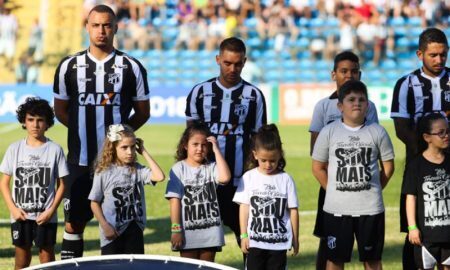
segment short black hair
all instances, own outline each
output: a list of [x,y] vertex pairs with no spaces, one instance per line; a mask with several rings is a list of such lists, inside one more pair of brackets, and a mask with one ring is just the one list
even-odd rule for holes
[[448,41],[446,36],[444,32],[441,30],[437,28],[428,28],[422,32],[419,37],[419,50],[423,52],[427,49],[428,44],[433,43],[437,43],[444,44],[447,48],[448,46]]
[[357,63],[359,66],[359,58],[356,54],[351,51],[343,51],[335,56],[334,60],[334,64],[333,71],[336,71],[339,62],[343,61],[348,60],[352,62]]
[[246,47],[243,41],[240,39],[236,37],[232,37],[225,39],[220,43],[220,47],[219,48],[221,53],[226,50],[229,51],[241,53],[246,54]]
[[91,14],[91,13],[95,11],[95,12],[100,13],[106,13],[110,14],[113,19],[114,22],[118,21],[117,20],[116,14],[114,12],[110,7],[106,5],[101,4],[94,7],[89,11],[88,17],[88,19]]
[[[54,116],[55,118],[54,112],[52,108],[47,100],[36,97],[28,97],[23,104],[20,105],[16,111],[16,115],[18,120],[22,125],[25,124],[27,114],[34,116],[44,117],[49,129],[54,123]],[[22,126],[24,129],[26,127]]]
[[352,93],[362,93],[367,99],[368,97],[368,93],[366,85],[362,82],[358,80],[349,80],[344,83],[340,88],[338,92],[338,102],[343,103],[344,98],[348,95]]

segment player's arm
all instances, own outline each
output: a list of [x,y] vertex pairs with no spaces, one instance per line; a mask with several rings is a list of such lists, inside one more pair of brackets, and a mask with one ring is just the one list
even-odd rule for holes
[[104,216],[100,203],[96,201],[91,200],[91,209],[94,215],[98,221],[105,235],[106,239],[111,240],[113,240],[118,237],[118,233],[114,227],[110,224],[108,222]]
[[65,189],[64,179],[62,178],[58,178],[57,181],[57,187],[55,195],[54,200],[50,208],[46,210],[37,217],[36,222],[39,226],[40,225],[47,223],[52,217],[57,210],[58,207],[63,197]]
[[310,134],[310,156],[312,156],[313,151],[315,143],[319,134],[319,132],[315,132],[311,131]]
[[10,175],[4,174],[3,175],[1,179],[0,186],[0,187],[2,195],[9,210],[13,219],[18,220],[22,220],[22,221],[26,220],[27,216],[26,212],[22,209],[16,207],[11,195],[10,185],[11,177]]
[[64,126],[68,127],[69,123],[69,101],[56,98],[54,98],[54,107],[55,115],[58,121],[64,125]]
[[408,237],[410,242],[415,245],[421,245],[421,237],[419,229],[417,228],[416,219],[416,204],[417,198],[416,196],[411,194],[407,194],[406,197],[406,210],[408,226]]
[[328,181],[328,175],[327,170],[328,164],[327,162],[323,162],[316,160],[313,159],[312,162],[312,172],[314,176],[318,181],[322,188],[326,190]]
[[184,239],[181,223],[181,200],[178,198],[170,198],[169,202],[170,204],[170,217],[172,226],[171,227],[171,240],[172,248],[176,250],[177,250],[183,245]]
[[129,120],[128,118],[128,123],[134,130],[138,130],[141,126],[145,124],[150,117],[150,101],[148,100],[139,100],[133,102],[133,106],[134,114],[130,116]]
[[292,255],[295,256],[299,253],[299,219],[298,208],[290,208],[289,211],[292,229],[293,238],[292,241],[292,245],[293,251]]
[[249,250],[249,241],[247,228],[248,228],[249,207],[249,205],[248,204],[240,203],[239,210],[239,220],[241,236],[241,249],[243,253],[248,254]]
[[381,187],[384,189],[392,176],[394,172],[395,168],[394,164],[394,160],[381,161],[380,159],[381,166],[380,175],[380,179]]

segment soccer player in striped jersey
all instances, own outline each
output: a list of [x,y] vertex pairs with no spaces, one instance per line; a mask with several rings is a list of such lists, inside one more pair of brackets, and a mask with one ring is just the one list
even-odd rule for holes
[[[90,44],[88,49],[63,59],[56,70],[54,82],[54,95],[55,113],[58,120],[68,128],[68,160],[70,173],[64,201],[65,218],[66,222],[61,254],[62,259],[81,257],[83,253],[83,234],[86,223],[93,217],[88,196],[92,186],[93,176],[92,166],[97,154],[103,143],[108,125],[122,123],[132,126],[135,130],[142,126],[148,119],[150,115],[149,94],[146,71],[138,61],[124,53],[114,49],[113,44],[114,36],[117,30],[117,22],[115,14],[107,5],[97,5],[89,12],[86,29],[89,34]],[[133,108],[134,114],[129,116]]]
[[[393,118],[397,137],[405,144],[406,150],[406,160],[405,169],[413,157],[417,154],[417,149],[418,141],[416,133],[417,124],[419,119],[428,113],[436,111],[440,112],[448,117],[450,110],[450,70],[445,67],[447,55],[449,49],[446,35],[440,30],[436,28],[428,28],[422,32],[419,38],[419,47],[416,53],[419,59],[422,63],[422,67],[399,79],[395,85],[391,109],[391,118]],[[403,269],[417,269],[414,262],[413,246],[409,243],[408,236],[406,236],[403,252]],[[405,202],[405,195],[401,193],[400,208],[400,224],[402,232],[407,232],[407,226]]]
[[188,95],[186,109],[187,125],[197,120],[207,124],[212,134],[216,136],[222,153],[226,160],[234,179],[229,185],[219,186],[218,193],[219,205],[223,223],[232,229],[236,236],[239,245],[240,244],[239,211],[239,206],[232,201],[238,183],[244,171],[244,166],[249,150],[251,136],[256,133],[261,126],[267,122],[265,100],[261,91],[253,85],[243,80],[240,76],[246,60],[246,49],[243,41],[234,37],[221,41],[219,53],[216,57],[216,61],[220,68],[220,76],[196,85]]

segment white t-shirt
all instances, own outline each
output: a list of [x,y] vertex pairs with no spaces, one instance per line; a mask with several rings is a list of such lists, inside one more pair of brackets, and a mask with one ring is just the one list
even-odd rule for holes
[[249,236],[249,244],[251,248],[257,248],[269,250],[286,250],[292,248],[292,229],[289,210],[291,208],[298,208],[298,203],[295,184],[294,181],[287,173],[283,172],[273,175],[266,175],[261,173],[256,167],[243,175],[243,180],[239,182],[233,201],[240,204],[249,204],[249,210],[248,227],[247,231]]

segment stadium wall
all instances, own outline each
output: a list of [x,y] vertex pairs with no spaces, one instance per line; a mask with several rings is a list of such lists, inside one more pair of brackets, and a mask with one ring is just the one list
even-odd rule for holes
[[[258,85],[265,95],[268,111],[268,122],[284,124],[309,124],[315,104],[321,99],[330,95],[330,89],[333,89],[334,85],[329,83],[297,83],[293,84],[264,84]],[[156,87],[151,90],[151,114],[150,123],[165,124],[184,123],[185,119],[184,115],[185,103],[188,92],[180,90],[185,88],[181,86],[173,86],[169,87]],[[0,122],[16,122],[15,112],[18,106],[29,96],[38,96],[53,102],[52,85],[0,85]],[[392,97],[392,86],[386,85],[368,85],[369,97],[376,105],[380,120],[389,119],[389,114]]]

